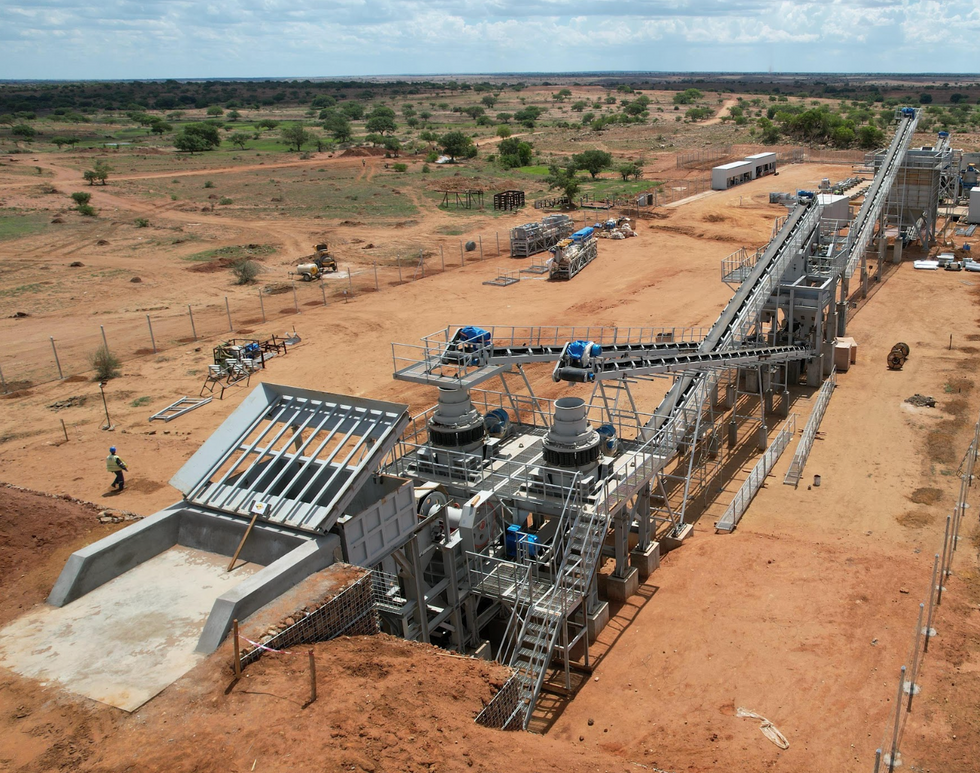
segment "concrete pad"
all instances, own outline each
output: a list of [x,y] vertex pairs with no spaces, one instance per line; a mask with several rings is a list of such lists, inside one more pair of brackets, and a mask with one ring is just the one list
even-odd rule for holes
[[694,532],[694,528],[693,524],[685,524],[676,536],[665,536],[660,540],[661,550],[664,553],[682,546],[685,541],[692,536]]
[[610,611],[608,602],[603,601],[598,604],[594,613],[587,616],[588,637],[590,645],[594,643],[601,632],[608,623],[610,618]]
[[227,557],[179,546],[166,550],[64,607],[38,606],[0,631],[0,664],[27,678],[61,683],[67,690],[132,712],[192,668],[206,656],[194,651],[214,600],[263,567],[251,563],[226,573]]
[[638,571],[640,581],[644,581],[659,567],[660,559],[660,546],[658,542],[652,542],[644,552],[636,548],[630,552],[630,564]]
[[636,593],[639,585],[639,577],[638,570],[633,567],[629,567],[626,571],[623,577],[610,576],[606,578],[605,587],[606,596],[610,602],[625,603],[630,597]]

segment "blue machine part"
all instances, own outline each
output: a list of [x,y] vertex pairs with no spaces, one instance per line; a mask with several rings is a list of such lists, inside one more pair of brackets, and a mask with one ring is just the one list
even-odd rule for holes
[[504,437],[508,432],[510,425],[510,419],[506,411],[502,408],[497,408],[485,414],[484,419],[485,428],[488,434],[494,437]]
[[941,131],[939,132],[938,133],[938,137],[942,139],[946,139],[950,136],[948,131]]
[[570,343],[567,350],[568,356],[574,361],[582,366],[587,364],[587,359],[597,357],[602,354],[602,347],[590,341],[577,340]]
[[533,558],[537,555],[539,548],[537,536],[526,532],[522,531],[519,524],[508,525],[505,535],[505,552],[509,558],[516,558],[518,545],[519,541],[527,543],[528,555]]
[[811,191],[801,189],[797,191],[797,197],[800,198],[812,199],[814,197],[814,193]]
[[614,454],[618,451],[619,445],[619,440],[614,427],[612,424],[603,424],[596,429],[601,439],[603,447],[606,452]]
[[905,107],[901,109],[901,114],[906,117],[914,117],[915,113],[914,108],[909,107]]
[[489,331],[475,326],[464,326],[459,330],[458,335],[463,342],[474,347],[479,346],[489,346],[492,342],[492,337]]
[[595,229],[588,226],[572,234],[573,241],[577,242],[581,242],[587,239],[593,235]]
[[256,342],[252,342],[247,344],[243,347],[243,353],[248,357],[257,357],[260,353],[260,345]]

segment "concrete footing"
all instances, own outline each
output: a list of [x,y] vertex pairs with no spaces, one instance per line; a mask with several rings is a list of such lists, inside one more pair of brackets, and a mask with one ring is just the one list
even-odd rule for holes
[[599,603],[596,609],[592,614],[587,616],[587,624],[589,643],[594,644],[599,634],[609,622],[610,616],[609,603],[604,601]]
[[667,552],[681,546],[685,540],[691,537],[694,532],[693,524],[685,524],[682,528],[677,536],[671,537],[665,537],[660,540],[661,552]]
[[658,542],[654,542],[644,551],[637,549],[630,552],[630,563],[637,571],[641,582],[645,582],[648,577],[659,567],[660,557],[660,546]]
[[610,576],[606,578],[605,587],[606,596],[610,602],[625,603],[631,596],[635,594],[639,586],[639,574],[637,568],[631,567],[625,571],[624,577]]

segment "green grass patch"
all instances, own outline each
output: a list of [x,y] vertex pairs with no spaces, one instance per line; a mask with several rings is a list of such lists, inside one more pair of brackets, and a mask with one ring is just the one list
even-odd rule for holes
[[41,291],[42,287],[42,283],[33,283],[3,290],[0,290],[0,297],[7,298],[14,298],[24,295],[36,293]]
[[142,396],[135,399],[129,405],[134,408],[138,408],[147,405],[151,402],[152,398],[149,396]]
[[514,171],[529,175],[538,176],[546,176],[549,172],[549,167],[542,165],[532,165],[530,166],[520,167],[512,171]]
[[17,239],[44,230],[48,225],[48,219],[47,215],[36,213],[27,213],[12,209],[0,209],[0,240]]
[[236,245],[206,250],[183,257],[183,260],[191,262],[209,262],[216,259],[225,258],[235,260],[243,258],[252,258],[271,255],[276,252],[276,248],[271,245]]

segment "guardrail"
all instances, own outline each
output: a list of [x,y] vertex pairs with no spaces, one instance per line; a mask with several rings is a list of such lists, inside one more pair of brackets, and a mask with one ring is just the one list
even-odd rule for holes
[[796,432],[796,414],[791,414],[752,470],[748,478],[742,485],[723,515],[715,525],[716,530],[729,532],[733,531],[751,502]]
[[784,479],[784,484],[797,486],[800,479],[817,432],[836,384],[836,369],[834,369],[829,377],[821,387],[813,409],[805,427],[793,459]]

